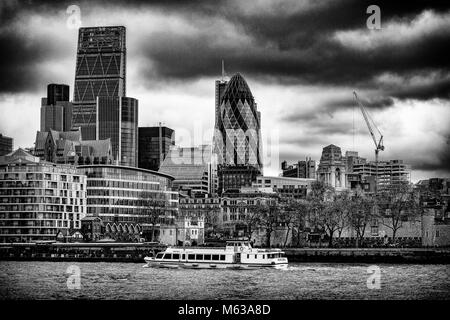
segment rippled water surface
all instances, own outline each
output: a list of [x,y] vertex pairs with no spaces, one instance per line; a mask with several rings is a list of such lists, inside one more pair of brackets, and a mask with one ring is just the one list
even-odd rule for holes
[[[450,265],[402,265],[380,264],[381,272],[381,289],[367,289],[367,280],[370,275],[367,270],[368,265],[342,264],[291,264],[287,270],[270,270],[266,269],[241,271],[231,270],[183,270],[143,268],[143,264],[123,263],[83,263],[49,262],[20,262],[0,261],[0,299],[446,299],[450,299]],[[77,265],[81,271],[81,288],[69,290],[67,286],[68,273],[67,268],[72,265]]]

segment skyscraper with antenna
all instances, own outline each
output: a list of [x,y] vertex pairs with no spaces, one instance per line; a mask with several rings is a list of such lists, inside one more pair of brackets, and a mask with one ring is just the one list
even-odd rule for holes
[[221,100],[225,91],[228,82],[229,81],[225,80],[226,76],[224,65],[224,60],[222,60],[222,72],[221,79],[215,81],[215,125],[217,128],[218,122],[218,118],[220,103]]

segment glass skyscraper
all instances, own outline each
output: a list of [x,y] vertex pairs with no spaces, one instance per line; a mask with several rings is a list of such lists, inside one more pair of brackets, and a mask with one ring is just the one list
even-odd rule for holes
[[158,171],[162,162],[163,162],[166,156],[169,152],[170,147],[174,145],[175,141],[175,134],[173,129],[163,126],[159,126],[155,127],[139,127],[138,141],[138,167],[150,170]]
[[79,33],[75,79],[73,106],[73,127],[81,127],[83,140],[94,140],[96,136],[96,97],[111,97],[126,96],[126,29],[122,26],[115,26],[113,27],[98,27],[80,28]]
[[214,136],[214,152],[217,157],[219,181],[219,193],[231,189],[238,189],[243,186],[250,186],[251,184],[262,171],[261,149],[260,126],[260,112],[257,111],[256,103],[248,85],[244,78],[238,73],[231,77],[222,93],[221,83],[216,83],[216,100],[220,98],[220,104],[218,107],[216,101],[216,120]]
[[47,105],[55,105],[60,101],[69,101],[69,85],[61,84],[49,84],[47,87]]
[[136,167],[138,159],[138,100],[133,98],[125,97],[98,97],[96,107],[96,140],[111,139],[113,157],[119,165]]
[[47,87],[47,98],[42,98],[41,109],[40,131],[47,131],[51,130],[62,131],[70,131],[72,126],[73,106],[71,102],[69,102],[69,86],[64,84],[49,84]]

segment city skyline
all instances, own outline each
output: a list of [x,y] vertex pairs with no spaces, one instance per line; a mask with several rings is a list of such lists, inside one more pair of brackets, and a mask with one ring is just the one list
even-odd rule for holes
[[[116,3],[101,11],[101,2],[80,2],[82,27],[109,25],[125,25],[127,29],[127,94],[140,100],[140,126],[152,126],[160,122],[176,131],[177,144],[187,147],[211,142],[214,125],[214,84],[221,76],[221,60],[225,59],[225,69],[229,76],[239,71],[250,84],[260,112],[264,151],[272,129],[280,131],[278,172],[271,166],[265,174],[279,174],[281,161],[293,162],[309,157],[318,160],[323,147],[333,143],[345,151],[355,149],[363,157],[373,161],[373,146],[363,119],[352,98],[353,89],[366,100],[368,109],[385,136],[386,150],[380,154],[380,160],[401,159],[412,164],[412,181],[427,177],[450,176],[449,134],[448,61],[432,58],[441,43],[450,37],[448,25],[449,12],[439,8],[414,7],[394,8],[382,4],[382,30],[367,30],[365,6],[361,4],[360,16],[348,13],[348,22],[343,22],[342,11],[348,3],[342,5],[326,3],[319,5],[289,2],[278,8],[263,0],[250,13],[242,3],[220,4],[211,18],[202,18],[205,12],[211,13],[213,9],[201,1],[196,8],[182,2],[177,7],[156,3],[149,5],[134,3],[126,8]],[[69,29],[66,22],[69,17],[63,4],[50,7],[41,1],[40,6],[2,5],[0,10],[17,16],[17,21],[2,19],[0,41],[11,40],[22,56],[22,68],[16,69],[14,52],[6,49],[1,58],[12,65],[2,66],[8,79],[11,70],[22,70],[22,74],[0,84],[0,102],[5,116],[0,121],[1,133],[14,139],[14,147],[31,147],[38,127],[40,100],[48,83],[63,83],[73,86],[78,28]],[[289,31],[285,40],[278,37],[283,30],[283,23],[271,31],[264,23],[277,24],[282,16],[306,29]],[[336,60],[321,56],[324,71],[308,65],[318,60],[307,51],[318,52],[319,47],[327,50]],[[398,67],[390,60],[384,47],[393,50],[406,61]],[[333,24],[321,25],[337,8],[341,17],[332,17]],[[320,16],[315,25],[306,14],[311,12]],[[328,36],[305,32],[314,26]],[[212,36],[219,30],[224,41],[216,42]],[[341,56],[343,52],[354,59],[355,66]],[[192,141],[199,129],[203,139]],[[188,19],[189,12],[197,17],[196,23]],[[26,45],[38,53],[29,56]],[[428,45],[430,52],[420,52],[423,45]],[[20,107],[25,116],[19,116],[14,112]],[[164,20],[164,14],[170,14],[173,19]],[[54,39],[54,43],[45,40],[44,36]],[[268,62],[264,63],[262,52],[266,55]],[[35,28],[42,21],[47,23],[41,27]],[[420,65],[412,65],[419,57]],[[213,23],[206,28],[201,28],[208,22]],[[395,18],[395,13],[404,19]]]

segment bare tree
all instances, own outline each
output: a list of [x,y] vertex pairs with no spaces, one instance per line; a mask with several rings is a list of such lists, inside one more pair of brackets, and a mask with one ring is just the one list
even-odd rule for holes
[[361,191],[357,190],[354,195],[350,198],[349,209],[349,222],[351,226],[356,232],[356,247],[359,247],[359,245],[362,241],[364,237],[365,231],[368,224],[375,215],[374,210],[374,202],[372,198],[366,195]]
[[339,194],[335,200],[336,205],[338,209],[336,212],[336,226],[337,236],[340,240],[343,230],[348,226],[349,222],[350,199],[351,195],[350,192],[346,190]]
[[257,204],[253,207],[260,216],[259,221],[259,226],[265,230],[266,234],[266,247],[271,247],[271,236],[277,224],[280,210],[280,206],[277,201],[273,200],[268,200]]
[[380,211],[385,212],[378,215],[383,225],[392,230],[392,240],[395,242],[397,232],[402,226],[402,221],[416,217],[419,211],[419,195],[408,182],[399,182],[399,183],[388,185],[386,189],[379,194],[378,202]]
[[259,205],[252,205],[248,207],[247,211],[244,216],[244,220],[243,221],[245,225],[247,230],[246,231],[250,242],[252,240],[252,236],[254,231],[260,226],[261,226],[263,217],[262,212],[261,206]]
[[[311,226],[313,228],[323,233],[324,231],[327,233],[326,227],[324,223],[326,221],[325,216],[330,212],[330,203],[333,199],[335,190],[331,187],[326,185],[321,181],[317,181],[311,184],[311,190],[307,197],[308,204],[309,210],[307,219]],[[320,239],[319,244],[320,246]]]
[[284,240],[283,247],[286,247],[290,232],[291,232],[294,226],[297,221],[295,220],[298,219],[298,210],[299,208],[298,201],[292,198],[285,198],[281,200],[280,205],[281,205],[280,209],[280,214],[278,219],[281,224],[287,227],[285,238]]
[[218,213],[219,213],[217,209],[211,209],[206,212],[204,217],[205,225],[205,234],[206,232],[214,234],[217,230],[217,225]]
[[141,199],[142,204],[145,208],[146,216],[146,220],[152,227],[151,237],[150,241],[154,242],[155,236],[155,228],[156,224],[161,223],[164,219],[165,221],[167,208],[166,207],[166,201],[165,197],[158,194],[147,192],[142,192],[140,196],[140,201]]
[[329,247],[333,247],[333,240],[335,232],[339,232],[339,237],[344,227],[345,227],[347,211],[348,211],[347,204],[342,195],[338,195],[334,194],[334,200],[325,202],[325,206],[320,216],[320,222],[327,234],[329,238]]
[[306,226],[307,222],[307,218],[310,211],[310,207],[309,202],[305,199],[297,199],[299,200],[295,200],[294,215],[292,222],[292,229],[297,231],[297,241],[296,245],[300,247],[300,232],[304,230]]

